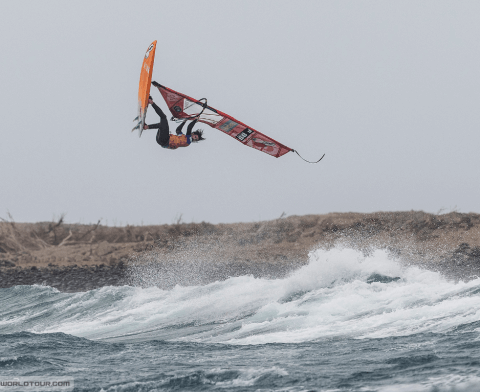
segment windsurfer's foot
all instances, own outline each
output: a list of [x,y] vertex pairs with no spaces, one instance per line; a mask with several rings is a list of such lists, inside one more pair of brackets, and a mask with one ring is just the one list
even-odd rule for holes
[[155,81],[152,81],[151,84],[156,87],[158,87],[156,88],[160,87],[160,84]]

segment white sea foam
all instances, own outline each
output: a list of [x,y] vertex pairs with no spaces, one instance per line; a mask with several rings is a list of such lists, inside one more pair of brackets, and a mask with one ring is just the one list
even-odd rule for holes
[[[284,279],[256,279],[250,276],[236,277],[203,286],[187,287],[178,286],[168,291],[156,288],[108,287],[83,293],[67,294],[36,286],[35,290],[50,290],[47,297],[51,304],[17,303],[17,311],[10,317],[0,317],[3,321],[0,330],[42,332],[61,332],[87,338],[125,341],[160,340],[239,344],[296,343],[334,337],[369,338],[409,335],[421,332],[442,332],[480,320],[480,279],[456,283],[448,281],[437,273],[413,267],[403,268],[383,251],[378,251],[366,257],[352,249],[316,250],[310,254],[310,263]],[[366,282],[374,274],[400,279],[389,283]]]
[[480,390],[480,378],[473,375],[464,375],[452,374],[439,377],[430,377],[421,382],[413,383],[399,383],[375,389],[379,392],[403,392],[407,391],[430,392],[471,392]]

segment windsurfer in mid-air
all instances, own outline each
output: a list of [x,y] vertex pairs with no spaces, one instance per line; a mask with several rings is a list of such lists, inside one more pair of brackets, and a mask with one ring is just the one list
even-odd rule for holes
[[155,112],[159,115],[161,120],[160,123],[149,125],[145,124],[143,129],[158,129],[156,137],[157,143],[164,148],[172,149],[176,149],[179,147],[187,147],[193,142],[197,142],[204,139],[202,130],[197,130],[192,133],[193,128],[197,122],[198,118],[193,121],[188,125],[186,134],[182,134],[182,129],[187,120],[185,120],[176,128],[176,135],[170,134],[169,129],[168,119],[159,106],[154,103],[153,99],[149,96],[149,104],[154,108]]

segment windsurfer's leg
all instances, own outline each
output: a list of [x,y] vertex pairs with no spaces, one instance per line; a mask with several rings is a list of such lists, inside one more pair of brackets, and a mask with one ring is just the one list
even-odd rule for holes
[[162,146],[168,146],[169,144],[170,133],[169,132],[168,120],[165,117],[165,120],[162,118],[159,129],[157,132],[156,139],[157,143]]
[[152,101],[152,103],[151,104],[157,114],[157,116],[158,114],[163,122],[164,119],[167,120],[167,118],[165,114],[163,112],[159,106]]
[[[149,129],[159,129],[163,127],[161,126],[166,126],[166,127],[168,131],[168,120],[166,116],[163,112],[158,105],[156,105],[150,98],[149,102],[153,107],[156,113],[160,116],[160,120],[161,120],[159,123],[153,124],[148,125]],[[164,124],[164,125],[161,124],[165,123]]]
[[169,144],[169,137],[170,137],[168,120],[166,116],[163,112],[158,105],[156,105],[152,100],[150,103],[161,120],[159,124],[155,124],[158,129],[157,133],[156,138],[157,143],[162,146],[168,146]]

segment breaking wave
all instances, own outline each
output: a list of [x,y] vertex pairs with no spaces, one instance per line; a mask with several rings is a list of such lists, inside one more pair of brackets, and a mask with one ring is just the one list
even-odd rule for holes
[[330,250],[311,251],[309,264],[281,279],[264,279],[247,276],[236,277],[204,285],[186,287],[176,286],[171,289],[128,287],[107,287],[82,293],[62,293],[53,288],[41,286],[19,286],[2,290],[0,317],[0,334],[17,332],[50,333],[61,332],[79,337],[119,342],[156,340],[245,345],[254,345],[270,343],[299,343],[338,337],[359,339],[404,336],[426,332],[477,331],[480,318],[480,279],[457,283],[447,280],[437,273],[413,267],[404,267],[390,258],[387,252],[379,250],[367,256],[355,250],[334,248]]

